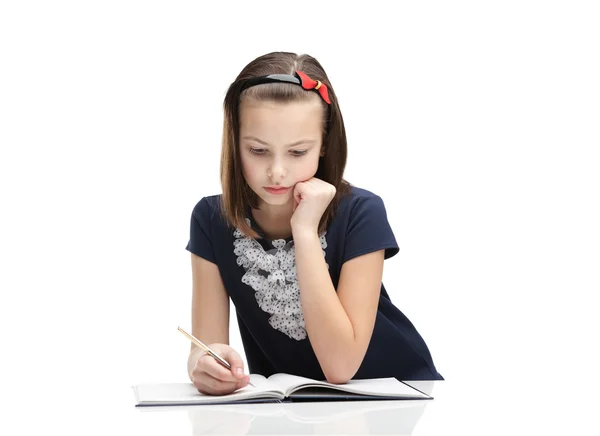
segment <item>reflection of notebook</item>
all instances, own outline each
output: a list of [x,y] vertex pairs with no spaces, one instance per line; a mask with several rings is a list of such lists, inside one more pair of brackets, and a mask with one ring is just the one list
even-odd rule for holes
[[433,398],[393,378],[367,379],[351,380],[344,384],[335,384],[287,374],[279,373],[266,378],[255,374],[251,375],[251,381],[256,387],[248,386],[228,395],[219,396],[203,395],[190,383],[156,384],[144,384],[135,386],[134,391],[136,399],[136,406],[150,406],[212,404],[282,401],[369,400],[381,400],[400,399],[404,400],[430,399]]
[[358,401],[350,402],[331,402],[326,405],[320,405],[317,407],[299,407],[294,403],[288,403],[282,404],[286,416],[290,419],[294,421],[306,423],[321,423],[335,421],[340,421],[351,418],[356,415],[372,415],[376,413],[382,415],[393,415],[394,419],[416,415],[420,416],[425,406],[428,402],[424,401],[370,401],[366,402]]
[[244,404],[210,405],[203,407],[188,407],[187,411],[194,434],[264,434],[312,434],[322,429],[325,433],[372,434],[411,434],[423,414],[428,401],[350,401],[352,402],[300,403]]

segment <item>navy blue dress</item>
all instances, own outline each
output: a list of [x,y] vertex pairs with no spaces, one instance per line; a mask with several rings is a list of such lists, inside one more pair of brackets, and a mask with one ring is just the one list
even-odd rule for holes
[[[293,238],[269,240],[254,221],[249,208],[247,221],[263,238],[257,240],[247,237],[237,229],[230,227],[220,213],[220,194],[201,198],[192,211],[190,234],[187,250],[217,265],[226,290],[235,307],[242,341],[250,372],[268,376],[282,372],[321,380],[325,379],[306,332],[299,295],[299,289],[296,274]],[[321,245],[333,285],[336,290],[343,263],[357,256],[384,249],[386,260],[398,253],[399,248],[389,224],[384,204],[380,197],[366,190],[353,186],[350,193],[342,198],[336,215],[320,238]],[[409,319],[392,303],[382,282],[374,330],[364,359],[354,378],[371,378],[394,377],[400,380],[444,380],[435,367],[428,347]]]

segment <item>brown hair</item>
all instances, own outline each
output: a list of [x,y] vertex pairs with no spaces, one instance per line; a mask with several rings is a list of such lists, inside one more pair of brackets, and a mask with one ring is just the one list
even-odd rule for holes
[[309,91],[304,90],[301,86],[289,83],[267,83],[254,86],[241,91],[245,79],[272,74],[294,74],[297,70],[305,72],[312,80],[319,80],[328,87],[331,104],[323,103],[324,109],[323,142],[324,155],[319,161],[316,177],[336,187],[336,195],[324,213],[319,224],[318,233],[321,234],[335,214],[341,197],[350,191],[350,184],[342,178],[347,158],[347,141],[343,119],[334,90],[323,68],[316,59],[306,54],[301,55],[285,52],[273,52],[256,58],[243,69],[228,89],[224,102],[224,117],[220,174],[222,189],[221,207],[223,216],[230,225],[237,228],[246,235],[253,238],[260,238],[257,232],[247,225],[246,220],[248,206],[258,208],[258,196],[247,184],[242,172],[239,144],[239,107],[242,100],[251,99],[261,101],[269,100],[282,102],[304,100],[310,97]]

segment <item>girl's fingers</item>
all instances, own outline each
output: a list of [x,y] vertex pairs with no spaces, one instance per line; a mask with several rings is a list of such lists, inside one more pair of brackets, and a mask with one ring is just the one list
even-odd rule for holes
[[224,382],[215,379],[208,376],[205,376],[195,381],[194,386],[202,393],[213,395],[224,395],[229,394],[233,392],[239,388],[237,382]]
[[234,376],[230,370],[224,367],[215,361],[213,357],[209,356],[202,356],[198,361],[196,367],[198,371],[202,373],[202,372],[215,379],[224,382],[235,382],[238,380]]
[[238,387],[241,388],[242,388],[248,385],[250,381],[250,377],[249,375],[245,375],[242,379],[238,380]]

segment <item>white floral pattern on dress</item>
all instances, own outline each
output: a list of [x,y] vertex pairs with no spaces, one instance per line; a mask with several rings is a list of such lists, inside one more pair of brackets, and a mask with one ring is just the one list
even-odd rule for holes
[[[295,251],[293,240],[287,243],[285,239],[275,239],[270,243],[274,248],[266,251],[258,241],[247,236],[237,228],[234,232],[234,252],[237,256],[237,264],[244,267],[246,271],[241,281],[254,289],[256,301],[262,310],[271,314],[269,324],[289,337],[301,341],[307,337],[304,318],[301,306],[298,281],[296,276]],[[320,237],[321,246],[324,257],[327,243],[324,232]],[[251,226],[250,220],[246,218],[247,225]]]

